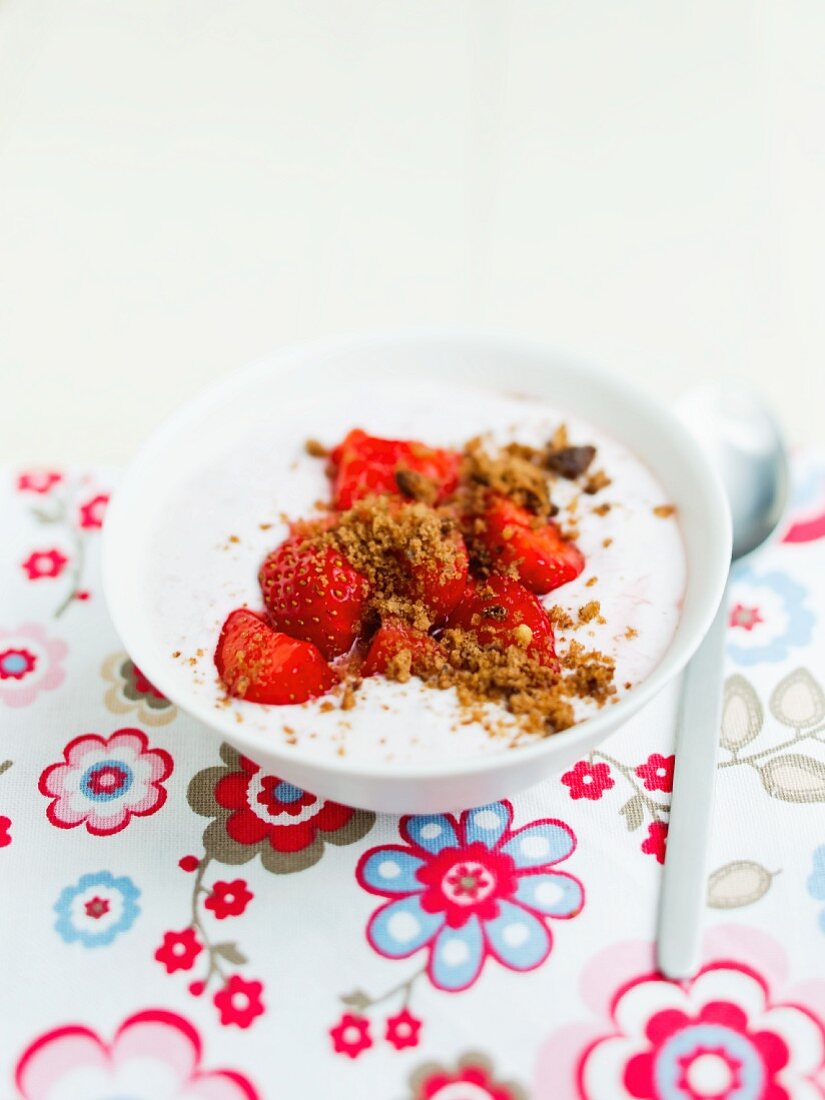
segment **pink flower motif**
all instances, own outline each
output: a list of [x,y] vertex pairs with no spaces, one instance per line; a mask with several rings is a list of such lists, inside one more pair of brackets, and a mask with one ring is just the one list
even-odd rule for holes
[[67,653],[67,646],[62,640],[49,637],[39,624],[27,623],[14,630],[0,630],[0,702],[13,707],[26,706],[32,703],[40,691],[55,690],[63,681],[66,674],[61,664]]
[[79,520],[81,528],[88,529],[97,529],[102,527],[106,508],[110,498],[109,494],[98,494],[82,505],[79,510],[80,516]]
[[369,1018],[348,1013],[344,1013],[337,1024],[330,1029],[329,1033],[336,1053],[344,1054],[353,1059],[372,1046],[372,1040],[369,1033]]
[[21,564],[30,581],[45,578],[55,578],[61,575],[69,559],[57,549],[53,549],[46,551],[35,551]]
[[581,979],[583,999],[599,1015],[596,1022],[569,1025],[553,1035],[542,1050],[538,1060],[536,1100],[598,1100],[608,1096],[617,1100],[661,1100],[670,1096],[690,1100],[731,1100],[738,1096],[772,1100],[819,1096],[825,1079],[825,1028],[821,1022],[825,998],[825,983],[810,983],[777,996],[775,989],[784,983],[785,962],[776,942],[753,929],[725,926],[707,934],[705,952],[706,963],[694,979],[671,983],[655,972],[650,945],[620,944],[601,953],[586,967]]
[[260,1100],[260,1095],[248,1078],[237,1071],[221,1069],[207,1070],[201,1068],[202,1043],[198,1032],[187,1020],[172,1011],[148,1010],[125,1019],[109,1043],[88,1027],[77,1025],[58,1027],[42,1035],[31,1043],[17,1062],[15,1078],[17,1090],[22,1100],[46,1100],[58,1096],[129,1096],[131,1100],[157,1100],[159,1088],[167,1100],[193,1100],[196,1096],[215,1100]]
[[11,819],[4,815],[0,816],[0,848],[6,847],[12,843],[12,838],[10,830],[12,823]]
[[641,844],[641,851],[646,854],[654,855],[658,863],[663,864],[665,859],[666,843],[668,828],[667,824],[657,821],[652,823],[648,827],[648,836]]
[[214,994],[213,1001],[219,1013],[220,1023],[225,1026],[235,1025],[243,1029],[248,1028],[257,1017],[263,1014],[264,1006],[261,996],[263,986],[260,981],[249,981],[237,974],[232,974],[223,987]]
[[44,494],[48,492],[63,479],[59,472],[46,470],[29,470],[19,475],[17,481],[17,490]]
[[668,793],[672,791],[675,757],[671,755],[667,757],[654,753],[648,757],[647,762],[636,767],[635,772],[636,776],[643,780],[645,788],[650,791],[658,790]]
[[571,799],[576,800],[584,798],[590,800],[599,800],[604,792],[612,788],[615,784],[607,764],[601,762],[593,765],[585,761],[579,761],[572,770],[565,773],[561,778],[562,783],[569,787]]
[[387,899],[372,915],[366,933],[373,950],[388,958],[401,959],[423,949],[428,955],[427,974],[435,987],[453,992],[467,988],[477,980],[488,957],[510,970],[526,971],[542,965],[553,947],[549,920],[575,918],[584,905],[584,889],[577,878],[555,868],[575,850],[576,840],[571,828],[559,820],[541,819],[514,830],[512,826],[513,810],[509,802],[498,802],[463,813],[459,820],[448,814],[403,817],[398,826],[405,844],[376,847],[363,854],[355,873],[362,888]]
[[70,742],[64,750],[64,760],[47,767],[40,776],[39,791],[52,799],[46,811],[48,819],[56,827],[67,829],[84,824],[92,835],[110,835],[125,828],[133,816],[148,816],[158,811],[166,801],[167,793],[163,783],[173,771],[172,757],[163,749],[149,749],[146,735],[138,729],[121,729],[107,739],[95,734],[81,735]]
[[405,1007],[396,1014],[387,1018],[385,1037],[388,1042],[398,1050],[417,1046],[419,1041],[419,1035],[422,1025],[422,1021],[409,1012]]

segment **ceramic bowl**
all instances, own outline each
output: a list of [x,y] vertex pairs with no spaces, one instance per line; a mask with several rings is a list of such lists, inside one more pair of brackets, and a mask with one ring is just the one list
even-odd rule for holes
[[[589,752],[651,700],[680,672],[705,635],[721,598],[730,563],[731,536],[728,506],[719,479],[691,435],[668,408],[615,374],[573,360],[532,342],[476,333],[430,332],[354,337],[288,348],[231,376],[190,403],[157,431],[128,468],[111,501],[104,531],[104,584],[110,611],[128,653],[145,674],[169,699],[203,723],[203,738],[219,737],[283,778],[322,797],[378,811],[424,813],[480,805],[506,796],[566,768]],[[671,643],[652,673],[617,702],[563,733],[509,751],[457,760],[411,764],[354,761],[346,756],[320,759],[307,745],[290,745],[238,723],[230,708],[215,707],[193,690],[191,674],[171,657],[172,641],[159,640],[144,586],[151,539],[159,537],[163,502],[201,467],[214,462],[229,424],[262,424],[280,401],[310,394],[333,379],[350,378],[354,387],[390,373],[406,378],[429,376],[499,390],[532,394],[609,432],[650,467],[676,507],[686,554],[688,576],[681,617]]]

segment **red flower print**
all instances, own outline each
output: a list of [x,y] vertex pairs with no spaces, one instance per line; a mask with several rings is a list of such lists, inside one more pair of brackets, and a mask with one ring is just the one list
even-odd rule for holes
[[422,1026],[422,1021],[410,1013],[407,1009],[403,1008],[400,1012],[387,1018],[385,1037],[397,1050],[417,1046],[419,1041],[419,1033]]
[[38,470],[30,470],[19,475],[17,481],[17,487],[19,491],[35,492],[41,494],[47,493],[62,480],[62,475],[56,471]]
[[4,815],[0,815],[0,848],[8,846],[12,841],[10,830],[12,823],[11,819]]
[[48,820],[58,828],[68,829],[84,824],[91,835],[109,835],[125,829],[132,817],[150,816],[164,805],[167,795],[164,782],[173,771],[172,757],[164,750],[150,748],[145,734],[140,729],[121,729],[107,739],[94,734],[81,735],[70,742],[64,750],[64,760],[47,767],[40,776],[39,791],[52,799],[46,811]]
[[658,863],[663,864],[665,859],[666,841],[668,826],[662,822],[657,821],[650,824],[648,828],[648,837],[641,843],[641,851],[647,854],[654,855]]
[[480,842],[475,842],[463,848],[447,847],[436,854],[417,873],[418,880],[426,887],[420,898],[421,909],[429,913],[444,912],[447,926],[454,928],[461,928],[474,916],[483,921],[493,920],[499,913],[499,899],[508,899],[514,894],[517,884],[514,859],[505,853],[489,849]]
[[99,919],[109,912],[110,906],[109,900],[98,896],[94,896],[85,902],[85,909],[86,915],[94,919]]
[[88,529],[98,529],[102,527],[105,510],[110,498],[108,494],[99,494],[80,506],[79,515],[79,520],[81,528]]
[[155,959],[165,966],[167,973],[171,974],[179,970],[191,970],[198,956],[204,948],[198,940],[194,927],[189,927],[180,931],[168,931],[164,933],[162,945],[157,949],[154,955]]
[[56,578],[62,573],[68,561],[67,557],[57,549],[53,549],[46,551],[35,551],[22,563],[22,567],[31,581],[45,578]]
[[738,602],[731,609],[729,619],[729,626],[732,628],[741,628],[748,632],[752,631],[756,625],[764,622],[758,607],[747,607]]
[[249,981],[234,973],[223,987],[214,994],[213,1001],[219,1012],[220,1022],[223,1026],[235,1025],[245,1030],[253,1021],[265,1011],[261,996],[263,986],[260,981]]
[[348,1013],[344,1013],[337,1024],[329,1030],[335,1053],[344,1054],[353,1059],[372,1046],[372,1040],[369,1033],[369,1018]]
[[474,1064],[471,1056],[462,1059],[458,1069],[451,1072],[436,1068],[422,1074],[416,1074],[414,1078],[416,1089],[413,1100],[446,1100],[451,1097],[461,1100],[465,1097],[480,1100],[516,1100],[524,1095],[520,1088],[499,1083],[493,1080],[488,1065]]
[[179,860],[179,867],[184,871],[190,873],[195,872],[200,865],[200,860],[195,855],[186,855]]
[[576,800],[583,798],[590,800],[599,800],[604,792],[612,788],[615,784],[610,772],[609,766],[605,763],[590,764],[586,761],[579,761],[572,770],[567,772],[561,777],[561,781],[569,788],[571,799]]
[[636,776],[643,780],[645,788],[650,791],[658,790],[668,793],[672,791],[675,756],[671,755],[667,757],[654,753],[648,757],[646,763],[637,766],[635,770]]
[[148,679],[134,663],[132,669],[134,681],[134,685],[137,692],[143,695],[151,695],[157,699],[165,699],[165,697]]
[[36,655],[25,649],[19,648],[9,648],[0,651],[0,680],[12,679],[21,680],[35,669],[37,661]]
[[254,896],[243,879],[237,879],[230,882],[219,881],[214,884],[210,893],[205,902],[205,908],[210,909],[219,920],[231,916],[237,916],[242,914]]

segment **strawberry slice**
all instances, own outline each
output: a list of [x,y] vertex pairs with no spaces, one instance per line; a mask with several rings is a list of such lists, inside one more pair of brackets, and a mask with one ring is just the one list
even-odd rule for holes
[[260,615],[245,609],[239,609],[232,612],[225,621],[214,656],[216,668],[229,694],[250,702],[277,705],[297,704],[326,693],[336,682],[336,676],[316,647],[309,642],[296,640],[271,628]]
[[[396,662],[396,675],[392,678],[401,679],[397,673],[415,673],[432,667],[438,656],[439,650],[436,642],[432,637],[407,625],[401,619],[387,618],[382,624],[374,636],[360,672],[362,676],[387,675],[391,665]],[[405,653],[409,654],[409,663],[402,657]]]
[[431,448],[414,441],[389,440],[371,436],[358,428],[348,433],[342,443],[332,450],[330,457],[333,468],[333,503],[336,509],[348,510],[355,502],[371,494],[402,495],[396,476],[399,472],[406,471],[432,482],[435,487],[435,504],[455,490],[457,484],[460,455],[452,451]]
[[448,566],[435,562],[411,565],[409,588],[405,594],[414,600],[420,600],[431,614],[433,625],[438,625],[444,621],[459,602],[467,586],[469,573],[469,561],[465,543],[457,531],[454,536],[456,549],[455,560]]
[[544,594],[576,578],[584,569],[585,559],[574,542],[564,539],[555,523],[546,523],[536,526],[536,516],[504,497],[494,497],[490,503],[484,517],[485,528],[480,537],[490,554],[495,564],[505,567],[514,565],[522,584],[536,594]]
[[516,580],[506,575],[493,573],[486,579],[467,588],[463,597],[448,619],[447,626],[462,629],[475,635],[480,645],[505,649],[512,645],[517,645],[544,665],[557,667],[553,628],[550,620],[536,596]]
[[368,586],[366,579],[339,553],[331,547],[315,547],[299,536],[292,536],[266,558],[259,572],[259,580],[271,623],[275,628],[301,640],[314,643],[328,660],[349,650],[357,636],[367,604]]

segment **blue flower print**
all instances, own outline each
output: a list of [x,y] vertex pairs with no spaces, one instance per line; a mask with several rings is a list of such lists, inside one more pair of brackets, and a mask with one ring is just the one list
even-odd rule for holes
[[[818,901],[825,901],[825,843],[816,849],[813,854],[813,870],[807,881],[807,889],[811,896]],[[820,913],[819,922],[821,929],[825,933],[825,908]]]
[[373,950],[390,959],[405,958],[422,949],[428,953],[427,976],[435,987],[453,992],[468,988],[478,977],[488,956],[512,971],[528,971],[542,964],[552,949],[549,918],[568,919],[581,912],[585,895],[580,880],[554,867],[572,854],[576,843],[572,830],[562,821],[542,818],[516,830],[511,829],[513,812],[509,802],[499,802],[465,812],[458,819],[446,814],[402,818],[398,826],[404,844],[375,847],[364,854],[356,870],[358,881],[366,891],[390,899],[373,913],[366,932]]
[[137,902],[140,892],[130,878],[123,876],[115,877],[107,871],[82,875],[76,884],[63,889],[54,907],[58,917],[55,927],[65,943],[80,942],[86,949],[110,945],[116,937],[131,927],[140,911]]
[[806,605],[807,590],[787,575],[777,571],[759,573],[747,566],[734,571],[729,626],[728,654],[736,663],[747,666],[781,661],[790,654],[791,649],[807,645],[811,639],[815,616]]

